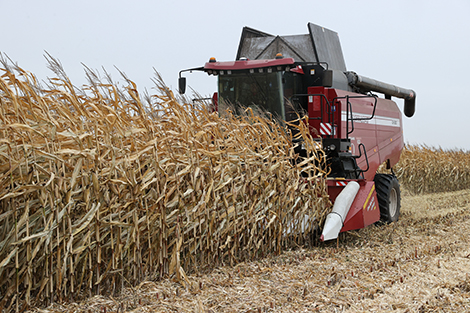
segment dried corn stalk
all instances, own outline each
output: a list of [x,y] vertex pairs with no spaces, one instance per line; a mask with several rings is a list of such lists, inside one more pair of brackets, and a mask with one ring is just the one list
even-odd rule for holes
[[414,193],[427,193],[457,191],[467,189],[470,184],[470,153],[462,150],[446,150],[439,148],[434,148],[423,145],[419,146],[415,145],[407,145],[403,151],[399,163],[394,167],[402,185],[408,190]]
[[[0,224],[0,309],[20,309],[32,304],[71,299],[87,295],[114,292],[129,284],[135,284],[146,278],[157,278],[171,275],[183,285],[188,283],[187,273],[225,263],[232,264],[274,253],[304,242],[309,232],[322,222],[330,205],[326,192],[324,167],[325,158],[302,123],[297,126],[311,157],[297,166],[289,132],[268,119],[254,115],[248,110],[245,116],[236,117],[230,114],[224,118],[176,99],[158,78],[157,85],[161,91],[144,104],[132,81],[123,91],[111,82],[102,83],[92,71],[87,72],[91,84],[80,89],[73,86],[56,61],[52,58],[49,62],[59,77],[50,80],[48,88],[42,88],[32,75],[20,69],[4,66],[0,80]],[[307,220],[307,230],[301,223]]]

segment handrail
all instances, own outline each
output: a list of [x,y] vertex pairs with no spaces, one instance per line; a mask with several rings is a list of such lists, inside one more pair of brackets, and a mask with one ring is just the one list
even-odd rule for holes
[[361,142],[358,146],[359,154],[358,156],[353,156],[353,158],[357,159],[361,157],[362,155],[361,150],[361,146],[362,146],[364,153],[364,155],[367,167],[365,170],[360,169],[356,171],[363,173],[368,171],[370,167],[368,160],[367,151],[366,153],[365,145],[362,143]]
[[[346,99],[346,139],[349,139],[349,134],[351,134],[354,130],[354,121],[368,120],[372,120],[374,118],[376,110],[377,104],[377,96],[373,95],[367,95],[353,96],[345,95],[347,96],[340,97],[336,97],[332,100],[335,101],[341,99]],[[370,117],[364,118],[354,118],[352,108],[352,103],[348,100],[350,99],[354,99],[356,98],[373,98],[374,102],[372,114]],[[349,123],[351,120],[351,131],[349,131]]]
[[[336,102],[342,99],[346,99],[346,139],[349,139],[349,135],[354,131],[354,121],[372,120],[375,116],[376,109],[377,105],[377,96],[373,95],[366,95],[352,96],[348,95],[340,97],[336,97],[331,101],[323,94],[295,94],[288,99],[292,101],[294,97],[300,97],[317,96],[321,97],[320,110],[320,117],[310,117],[309,115],[309,120],[317,120],[324,121],[324,104],[323,99],[327,107],[327,122],[332,124],[333,128],[335,121],[334,111],[332,111],[332,108]],[[370,117],[354,117],[353,113],[352,104],[350,99],[357,99],[360,98],[373,98],[374,100],[373,108],[372,113]],[[333,130],[332,135],[328,135],[329,138],[335,135],[335,133]],[[350,127],[350,123],[351,125],[351,130]]]
[[[328,109],[326,113],[327,113],[328,123],[330,123],[334,126],[334,111],[331,111],[332,104],[324,94],[293,94],[289,99],[289,100],[294,98],[295,97],[300,97],[317,96],[321,97],[320,110],[320,117],[310,117],[309,115],[309,120],[319,120],[323,122],[324,113],[324,109],[323,100],[325,100]],[[329,136],[334,136],[334,132],[333,130],[332,135],[327,135]]]

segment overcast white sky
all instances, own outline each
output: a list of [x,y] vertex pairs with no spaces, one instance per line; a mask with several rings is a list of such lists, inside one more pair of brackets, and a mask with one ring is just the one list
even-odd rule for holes
[[[128,75],[142,89],[147,88],[152,94],[154,68],[162,75],[167,85],[176,90],[179,70],[203,65],[212,55],[222,62],[235,59],[243,25],[275,35],[308,34],[307,23],[311,22],[333,30],[339,33],[347,68],[361,75],[414,90],[417,94],[416,112],[413,118],[404,118],[405,140],[410,143],[420,143],[437,147],[470,149],[470,78],[470,0],[437,0],[342,0],[252,1],[138,0],[131,1],[115,0],[84,0],[76,1],[54,0],[0,0],[3,30],[0,43],[0,50],[25,69],[35,74],[41,79],[54,76],[47,66],[44,56],[45,51],[60,60],[73,83],[79,87],[86,82],[82,63],[93,69],[106,68],[116,81],[120,78],[115,66]],[[203,95],[211,95],[216,89],[216,79],[201,72],[187,75],[188,85]],[[402,109],[404,101],[395,99]]]

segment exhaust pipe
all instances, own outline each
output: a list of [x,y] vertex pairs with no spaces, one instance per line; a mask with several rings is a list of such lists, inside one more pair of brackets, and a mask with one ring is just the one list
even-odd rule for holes
[[408,117],[412,117],[415,112],[415,106],[416,94],[413,90],[409,89],[402,88],[394,85],[385,83],[380,81],[359,75],[354,72],[344,72],[348,78],[349,85],[360,88],[364,92],[370,91],[383,93],[387,98],[392,96],[403,99],[405,103],[404,108],[404,114]]

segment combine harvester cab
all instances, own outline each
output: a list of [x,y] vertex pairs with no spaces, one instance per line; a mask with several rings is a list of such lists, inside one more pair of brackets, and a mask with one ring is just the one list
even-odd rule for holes
[[[404,145],[402,114],[392,97],[404,99],[404,113],[408,118],[414,115],[416,94],[413,90],[398,87],[359,75],[346,69],[338,34],[333,31],[308,22],[308,34],[287,36],[275,36],[247,27],[243,29],[235,62],[219,62],[213,57],[204,66],[181,71],[179,81],[180,93],[184,93],[186,80],[181,73],[188,71],[199,70],[218,77],[218,92],[214,94],[213,101],[216,109],[222,110],[226,103],[260,107],[282,120],[289,121],[297,119],[297,111],[307,114],[312,136],[320,141],[327,156],[328,164],[331,170],[327,181],[329,197],[334,204],[333,209],[326,219],[321,240],[330,240],[338,237],[339,232],[362,228],[381,220],[388,223],[398,220],[400,209],[400,191],[398,181],[394,174],[377,174],[377,170],[384,162],[389,170],[398,162]],[[300,155],[306,152],[298,149]],[[375,93],[384,95],[379,97]]]

